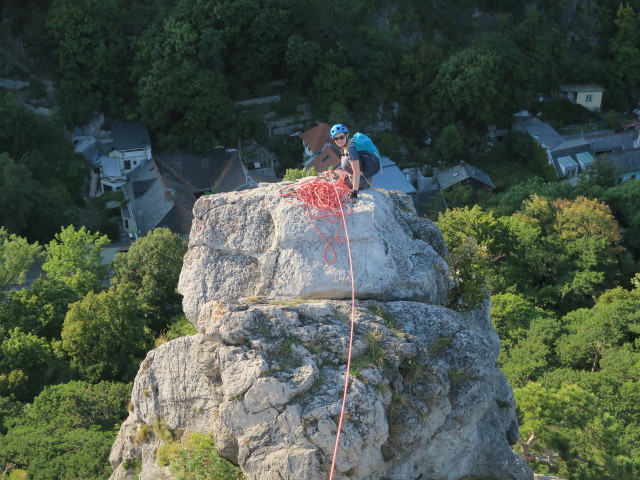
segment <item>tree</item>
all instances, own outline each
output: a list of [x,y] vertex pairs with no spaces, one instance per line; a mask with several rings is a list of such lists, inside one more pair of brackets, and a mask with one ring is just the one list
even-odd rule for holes
[[23,232],[26,228],[34,205],[33,196],[33,192],[37,187],[37,183],[32,180],[31,175],[27,167],[16,163],[9,155],[3,152],[0,156],[0,225],[15,233]]
[[216,137],[225,131],[228,125],[227,117],[231,109],[227,81],[222,73],[224,64],[221,60],[221,51],[225,45],[220,39],[220,32],[214,27],[216,23],[212,17],[213,9],[209,2],[180,2],[160,26],[148,29],[138,41],[133,73],[136,83],[135,91],[140,97],[140,110],[142,117],[158,135],[160,146],[167,148],[178,148],[188,146],[198,150],[209,148],[217,142]]
[[565,312],[581,306],[593,305],[595,298],[625,275],[629,266],[629,255],[621,245],[621,230],[606,204],[580,196],[573,200],[547,198],[534,195],[524,202],[522,210],[512,215],[512,228],[520,244],[524,246],[521,250],[530,278],[527,285],[532,290],[527,294],[540,305],[557,305]]
[[40,276],[28,289],[12,292],[4,303],[0,304],[0,327],[8,330],[19,328],[26,332],[30,332],[38,336],[45,338],[49,341],[60,339],[63,322],[68,309],[69,304],[80,300],[78,293],[68,285],[58,280],[45,276]]
[[436,150],[444,160],[452,160],[459,156],[463,151],[464,144],[461,136],[455,124],[450,123],[444,127],[439,137],[436,141],[435,146]]
[[41,248],[37,242],[33,244],[29,244],[26,239],[8,233],[7,230],[0,226],[0,301],[5,291],[9,285],[24,283],[27,272],[31,266],[41,255]]
[[54,355],[50,346],[46,340],[31,333],[26,333],[16,327],[9,332],[0,345],[0,395],[13,397],[23,401],[32,399],[51,378],[51,370],[46,371],[48,366],[55,363]]
[[114,278],[113,283],[133,290],[137,295],[139,305],[146,310],[145,316],[148,324],[157,335],[167,325],[171,318],[182,311],[182,297],[177,291],[178,281],[187,247],[179,235],[172,233],[168,228],[158,228],[131,244],[129,251],[117,254],[113,264]]
[[65,319],[62,331],[62,348],[70,357],[72,366],[85,378],[92,381],[105,380],[131,380],[137,371],[139,362],[143,356],[153,345],[153,336],[142,319],[142,311],[135,291],[131,290],[128,285],[119,285],[99,293],[91,291],[80,301],[71,305]]
[[626,343],[631,346],[640,333],[640,295],[637,289],[630,292],[618,287],[604,293],[593,308],[575,310],[562,318],[568,332],[558,340],[557,350],[559,358],[564,365],[577,369],[587,369],[594,372],[600,370],[600,363],[609,351]]
[[104,235],[87,231],[83,226],[77,231],[72,225],[61,230],[50,243],[45,246],[45,254],[46,260],[42,267],[50,277],[59,280],[74,288],[81,296],[90,291],[98,291],[103,290],[108,268],[102,263],[102,246],[108,243],[108,238]]
[[566,383],[556,390],[532,382],[514,391],[521,425],[518,446],[525,460],[536,465],[536,470],[563,476],[568,475],[591,479],[601,478],[632,479],[633,472],[628,468],[631,463],[618,439],[623,429],[609,413],[599,411],[596,397],[576,384]]
[[0,223],[12,233],[27,237],[31,241],[49,241],[61,225],[71,224],[78,216],[78,204],[82,201],[81,190],[85,166],[82,156],[75,154],[71,142],[64,136],[64,128],[56,114],[49,117],[40,116],[30,111],[10,93],[0,94],[0,143],[5,154],[0,150]]
[[494,51],[470,47],[453,55],[442,64],[435,79],[430,87],[433,93],[432,100],[433,111],[436,116],[437,123],[446,124],[456,120],[462,120],[478,126],[486,126],[496,122],[505,114],[503,110],[509,95],[503,89],[506,76],[500,55]]
[[509,248],[509,234],[503,222],[495,217],[492,212],[485,212],[477,205],[471,208],[467,207],[448,210],[440,214],[436,223],[442,232],[449,249],[448,261],[452,277],[452,287],[450,291],[450,301],[454,304],[460,301],[469,306],[477,304],[485,295],[485,284],[492,282],[493,263],[505,255]]
[[93,384],[76,381],[48,387],[17,415],[5,421],[8,427],[6,435],[0,437],[0,463],[4,468],[28,470],[29,478],[76,478],[107,479],[111,473],[108,457],[116,434],[114,427],[126,417],[126,406],[130,393],[130,385],[107,382]]
[[81,124],[88,121],[94,110],[101,110],[110,103],[118,103],[115,97],[120,97],[126,89],[128,78],[125,67],[132,57],[131,51],[125,37],[117,2],[104,2],[97,0],[54,0],[50,6],[47,21],[47,28],[56,43],[55,52],[60,80],[60,94],[64,112],[69,123]]

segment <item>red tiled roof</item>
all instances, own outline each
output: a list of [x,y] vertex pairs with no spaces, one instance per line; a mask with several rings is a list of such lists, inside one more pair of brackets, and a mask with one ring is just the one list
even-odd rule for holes
[[316,126],[300,134],[299,136],[308,146],[312,152],[320,152],[325,144],[331,141],[330,133],[331,125],[324,123]]

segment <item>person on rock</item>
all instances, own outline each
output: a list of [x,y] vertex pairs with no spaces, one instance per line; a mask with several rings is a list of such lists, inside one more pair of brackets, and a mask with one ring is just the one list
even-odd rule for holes
[[362,161],[361,155],[356,149],[353,139],[349,139],[349,130],[344,124],[336,124],[331,128],[330,133],[332,139],[341,152],[341,168],[348,173],[350,177],[352,190],[349,195],[349,199],[356,200],[360,190],[370,187],[370,179],[380,169],[372,162]]

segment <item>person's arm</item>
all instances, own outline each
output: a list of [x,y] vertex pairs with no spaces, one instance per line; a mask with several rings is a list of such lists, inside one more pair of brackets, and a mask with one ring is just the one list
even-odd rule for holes
[[352,182],[353,186],[353,190],[357,192],[359,190],[359,186],[361,174],[360,167],[360,160],[353,160],[351,164],[353,171],[353,178]]
[[353,140],[349,140],[348,153],[351,168],[353,172],[352,182],[353,188],[352,186],[353,191],[357,192],[359,190],[359,186],[361,174],[360,156],[355,147]]

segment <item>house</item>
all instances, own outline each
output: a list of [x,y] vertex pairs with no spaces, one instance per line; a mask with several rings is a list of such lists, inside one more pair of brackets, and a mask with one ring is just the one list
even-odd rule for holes
[[593,84],[566,84],[559,87],[561,94],[573,103],[578,104],[592,111],[600,111],[602,102],[602,98],[604,90],[601,86]]
[[327,122],[316,126],[298,135],[301,140],[302,140],[304,148],[304,155],[307,157],[313,157],[320,153],[324,148],[327,145],[331,143],[331,138],[330,134],[331,126]]
[[133,122],[114,122],[111,127],[111,133],[113,140],[113,148],[107,155],[100,158],[100,178],[103,192],[122,189],[127,180],[127,174],[144,164],[152,158],[151,143],[146,126],[143,122],[137,121]]
[[174,232],[185,236],[189,234],[193,217],[192,212],[196,197],[189,187],[182,183],[162,174],[155,161],[151,159],[131,172],[122,190],[127,201],[127,206],[121,210],[124,229],[131,240],[136,240],[157,227],[165,227],[170,229]]
[[381,171],[371,179],[371,186],[374,188],[379,188],[394,191],[400,191],[408,195],[414,195],[418,192],[407,177],[409,176],[402,172],[396,164],[387,157],[383,156],[381,158]]
[[341,162],[341,156],[338,148],[328,143],[323,146],[321,151],[316,155],[309,158],[304,165],[307,169],[314,168],[317,173],[321,173],[326,171],[331,167],[339,166]]
[[632,179],[640,180],[640,148],[634,148],[629,150],[611,152],[598,156],[598,161],[606,162],[611,165],[618,181],[634,180]]
[[166,227],[179,234],[187,236],[190,231],[193,216],[192,209],[197,198],[206,193],[217,193],[244,190],[258,187],[260,183],[279,182],[276,177],[257,172],[249,175],[242,161],[238,150],[219,148],[214,149],[205,155],[195,155],[183,152],[176,152],[158,155],[130,172],[122,189],[128,204],[121,212],[124,228],[131,239],[137,239],[157,227]]
[[471,186],[475,188],[495,188],[495,185],[489,176],[481,170],[461,160],[460,164],[440,174],[436,175],[436,179],[441,189],[445,190],[457,184],[462,184]]
[[197,198],[205,193],[219,193],[240,190],[249,180],[238,150],[219,147],[212,150],[204,155],[195,155],[179,151],[168,154],[155,155],[156,163],[164,176],[189,187]]
[[546,152],[549,164],[553,166],[559,178],[571,179],[586,171],[594,162],[593,149],[592,143],[583,137],[566,139],[548,124],[525,113],[514,116],[513,130],[528,133]]

